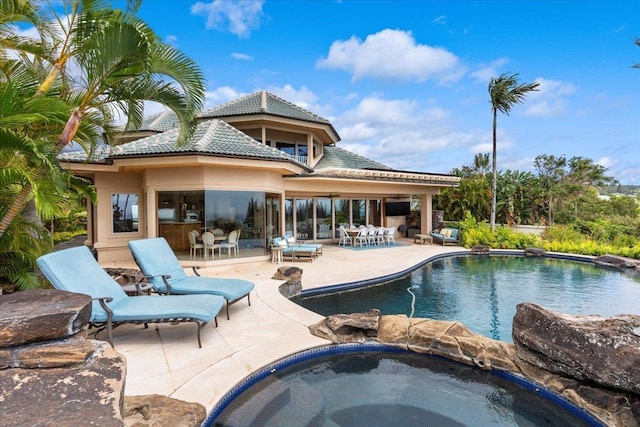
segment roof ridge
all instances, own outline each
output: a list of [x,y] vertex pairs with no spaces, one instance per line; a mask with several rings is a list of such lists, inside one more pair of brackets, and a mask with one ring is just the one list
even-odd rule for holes
[[173,115],[177,116],[174,111],[168,110],[170,111],[163,111],[154,115],[148,116],[151,120],[148,125],[147,127],[150,128],[158,124],[167,116],[172,114]]
[[205,148],[215,137],[216,132],[219,127],[219,120],[210,120],[203,122],[204,126],[206,123],[206,130],[203,134],[201,138],[193,143],[194,148],[198,151]]
[[329,122],[328,121],[328,120],[304,108],[297,105],[292,102],[278,96],[268,91],[263,91],[267,94],[267,98],[269,95],[276,99],[302,111],[320,120]]

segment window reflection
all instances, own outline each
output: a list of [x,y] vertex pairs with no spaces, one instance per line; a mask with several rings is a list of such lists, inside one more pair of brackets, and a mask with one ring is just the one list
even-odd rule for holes
[[313,239],[313,199],[308,199],[296,199],[296,239],[301,240]]
[[238,256],[251,256],[262,255],[266,253],[265,226],[265,193],[261,192],[227,191],[179,191],[177,192],[158,192],[158,235],[166,238],[174,251],[187,251],[189,247],[188,233],[195,231],[199,234],[209,231],[219,236],[227,236],[234,230],[239,231]]
[[138,195],[134,193],[116,193],[112,195],[112,230],[114,233],[137,232],[139,231]]
[[316,198],[316,239],[328,239],[332,237],[331,199],[329,198]]

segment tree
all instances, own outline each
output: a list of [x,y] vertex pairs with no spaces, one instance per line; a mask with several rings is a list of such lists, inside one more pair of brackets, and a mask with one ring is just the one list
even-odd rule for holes
[[565,175],[566,158],[564,156],[556,157],[553,155],[537,155],[534,161],[534,165],[539,174],[539,178],[546,194],[548,213],[547,225],[551,226],[553,223],[554,201],[557,193],[558,185]]
[[[16,50],[24,65],[29,60],[34,69],[48,70],[37,91],[38,96],[48,96],[52,91],[73,107],[66,124],[53,143],[56,155],[73,140],[80,143],[90,152],[94,149],[97,139],[77,138],[80,124],[84,120],[110,134],[116,107],[127,117],[127,129],[134,128],[142,122],[145,101],[159,102],[173,111],[181,123],[179,141],[184,143],[195,127],[195,119],[202,106],[204,98],[204,78],[198,66],[178,50],[161,42],[147,25],[132,14],[108,7],[108,3],[100,1],[65,0],[63,4],[64,12],[57,16],[55,9],[50,11],[54,19],[44,19],[39,8],[29,10],[40,18],[28,20],[36,23],[40,39],[34,43],[14,43],[9,46]],[[37,191],[31,182],[26,182],[21,187],[9,207],[3,211],[0,220],[0,238]],[[20,20],[31,14],[13,12],[22,2],[15,0],[3,0],[0,6],[11,12],[2,14]],[[0,20],[0,33],[11,36],[11,21]],[[43,167],[36,169],[35,176],[46,176],[47,172]],[[140,1],[129,0],[128,4],[135,10]],[[68,66],[72,61],[76,75],[71,77]],[[40,52],[32,61],[25,53]],[[51,27],[51,22],[56,23],[56,28]]]
[[490,225],[493,232],[495,227],[497,196],[497,171],[496,167],[497,147],[497,112],[499,111],[508,116],[514,105],[519,104],[523,102],[528,92],[536,91],[539,84],[538,82],[523,84],[518,84],[518,74],[507,75],[503,74],[496,78],[491,78],[489,84],[488,89],[490,96],[490,102],[492,107],[493,123],[492,131],[493,139],[492,162],[492,190],[491,213]]

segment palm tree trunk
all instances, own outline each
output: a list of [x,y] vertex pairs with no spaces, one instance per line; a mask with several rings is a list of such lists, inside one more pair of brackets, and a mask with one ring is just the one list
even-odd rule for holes
[[[32,187],[30,183],[26,183],[22,188],[5,214],[0,219],[0,239],[2,237],[14,219],[23,212],[32,195]],[[58,153],[73,140],[83,116],[82,111],[77,107],[72,113],[67,123],[56,144],[57,152]],[[35,180],[40,179],[45,172],[41,168],[33,174]]]
[[493,107],[493,140],[492,163],[492,194],[491,209],[490,224],[492,233],[495,229],[496,213],[497,195],[497,169],[496,165],[497,151],[497,142],[496,144],[497,134],[496,132],[497,128],[497,109]]
[[32,192],[32,188],[30,183],[28,183],[23,186],[21,190],[13,201],[11,205],[3,216],[0,220],[0,240],[8,228],[16,217],[21,214],[22,211],[29,201]]

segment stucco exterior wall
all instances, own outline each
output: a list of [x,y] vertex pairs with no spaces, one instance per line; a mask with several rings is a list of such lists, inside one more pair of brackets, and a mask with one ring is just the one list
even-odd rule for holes
[[[126,261],[133,261],[127,246],[129,240],[157,236],[157,200],[156,195],[158,191],[228,190],[235,191],[261,191],[271,193],[284,194],[284,187],[282,175],[274,171],[241,167],[205,166],[152,168],[140,173],[109,173],[101,172],[95,174],[95,184],[99,202],[96,208],[96,230],[94,246],[97,252],[99,261],[104,263]],[[135,193],[139,195],[139,231],[128,233],[114,233],[112,229],[112,219],[111,196],[115,193]]]

